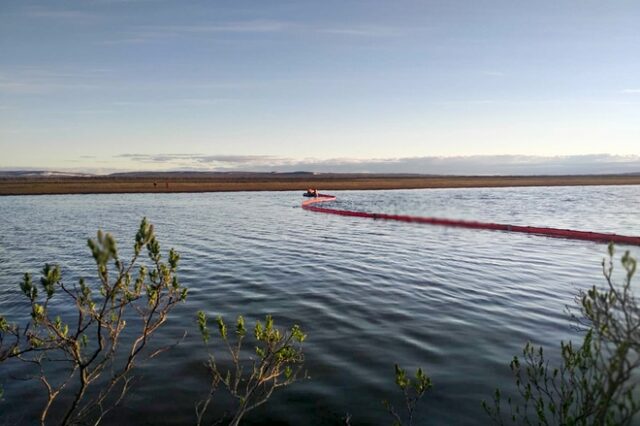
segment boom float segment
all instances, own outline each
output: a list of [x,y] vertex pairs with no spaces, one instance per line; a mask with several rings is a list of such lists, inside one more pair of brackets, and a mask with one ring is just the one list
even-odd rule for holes
[[316,212],[335,215],[376,219],[435,225],[442,226],[514,232],[541,235],[554,238],[572,239],[608,243],[612,243],[640,246],[640,236],[627,236],[615,234],[542,227],[522,226],[472,221],[445,219],[441,218],[383,214],[325,208],[314,205],[319,203],[336,200],[335,196],[324,194],[318,194],[318,196],[305,200],[302,204],[303,209]]

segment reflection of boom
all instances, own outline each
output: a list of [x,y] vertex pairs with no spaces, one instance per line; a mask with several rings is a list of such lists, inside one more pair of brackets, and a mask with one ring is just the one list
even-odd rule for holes
[[640,236],[627,236],[615,234],[542,227],[522,226],[471,221],[445,219],[441,218],[373,213],[334,209],[321,207],[313,204],[332,201],[337,197],[319,193],[317,197],[306,200],[302,203],[302,208],[308,210],[316,212],[336,215],[407,222],[425,224],[444,226],[477,229],[493,230],[541,235],[556,238],[573,239],[607,243],[611,242],[615,243],[640,246]]

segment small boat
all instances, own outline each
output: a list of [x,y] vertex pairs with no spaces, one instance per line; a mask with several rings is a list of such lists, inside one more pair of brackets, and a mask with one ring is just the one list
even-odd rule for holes
[[319,194],[318,193],[317,189],[314,189],[310,188],[302,195],[305,197],[318,197]]

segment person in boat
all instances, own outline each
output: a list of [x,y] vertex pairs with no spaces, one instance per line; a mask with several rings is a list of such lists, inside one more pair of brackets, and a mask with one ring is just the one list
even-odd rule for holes
[[308,188],[307,191],[306,195],[309,196],[318,197],[318,190],[314,188]]

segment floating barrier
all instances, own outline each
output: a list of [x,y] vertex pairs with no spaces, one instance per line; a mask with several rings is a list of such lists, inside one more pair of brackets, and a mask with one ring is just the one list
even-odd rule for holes
[[307,199],[302,204],[303,209],[316,212],[335,215],[395,221],[474,229],[492,230],[540,235],[556,238],[583,240],[605,243],[614,243],[640,246],[640,236],[627,236],[615,234],[542,227],[522,226],[513,225],[449,219],[403,215],[394,215],[343,210],[320,207],[314,204],[336,200],[335,196],[319,193],[317,197]]

